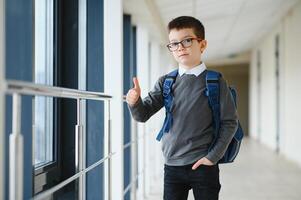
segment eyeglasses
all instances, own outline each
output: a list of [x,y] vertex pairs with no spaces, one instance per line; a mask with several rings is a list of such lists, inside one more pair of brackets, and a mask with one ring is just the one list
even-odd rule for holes
[[179,42],[173,42],[166,45],[169,50],[169,51],[173,52],[171,51],[175,51],[179,48],[179,44],[181,44],[183,48],[187,48],[191,46],[192,46],[193,40],[202,41],[202,39],[198,38],[186,38]]

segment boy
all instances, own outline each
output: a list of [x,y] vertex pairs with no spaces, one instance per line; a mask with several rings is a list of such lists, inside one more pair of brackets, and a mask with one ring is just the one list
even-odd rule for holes
[[[206,88],[206,66],[201,60],[201,56],[207,45],[205,38],[205,34],[204,27],[200,21],[192,17],[186,16],[182,16],[172,20],[168,25],[169,37],[170,42],[167,46],[178,63],[178,74],[172,87],[173,102],[171,109],[173,120],[172,125],[168,133],[164,133],[162,139],[162,150],[165,158],[164,177],[164,200],[182,200],[187,199],[189,190],[192,189],[196,200],[217,200],[220,189],[218,161],[222,157],[234,134],[238,125],[238,121],[236,109],[231,95],[226,82],[223,78],[220,78],[220,129],[219,136],[214,146],[209,150],[214,134],[214,130],[211,110],[208,101],[208,97],[203,94]],[[140,122],[145,122],[154,114],[164,106],[163,91],[163,85],[166,75],[160,77],[152,91],[142,100],[140,96],[141,92],[138,79],[133,77],[134,87],[128,91],[126,99],[133,118]]]

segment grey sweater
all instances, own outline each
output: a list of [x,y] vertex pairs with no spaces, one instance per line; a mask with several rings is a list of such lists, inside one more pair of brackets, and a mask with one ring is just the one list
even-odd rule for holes
[[[173,118],[173,123],[169,133],[165,133],[162,138],[162,149],[165,160],[165,164],[175,166],[179,166],[191,164],[203,157],[207,158],[215,164],[222,157],[234,134],[238,125],[238,121],[237,112],[230,92],[226,82],[222,77],[220,80],[220,88],[221,124],[219,137],[216,143],[209,153],[208,150],[213,138],[214,131],[212,117],[212,112],[208,103],[208,97],[205,96],[204,92],[206,88],[206,84],[205,79],[207,71],[206,70],[198,76],[185,74],[181,76],[178,75],[172,88],[173,97],[173,104],[171,109]],[[166,75],[163,75],[157,82],[154,87],[142,101],[141,97],[134,106],[128,106],[135,121],[144,122],[164,106],[162,92],[163,83]]]

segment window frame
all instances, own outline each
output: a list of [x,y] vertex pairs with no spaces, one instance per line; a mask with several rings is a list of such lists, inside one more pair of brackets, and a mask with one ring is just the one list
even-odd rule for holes
[[[35,0],[34,9],[35,16],[34,29],[35,34],[34,37],[34,46],[35,50],[34,57],[34,83],[40,84],[53,85],[53,46],[54,35],[53,30],[54,22],[53,17],[54,11],[53,0],[45,0],[43,1],[39,0]],[[53,118],[54,114],[53,105],[53,99],[55,98],[40,96],[34,96],[33,106],[34,136],[33,142],[34,144],[34,168],[36,169],[48,165],[55,160],[54,149],[55,147],[52,141],[54,137],[53,132]],[[36,146],[39,142],[37,143],[37,139],[45,140],[45,145]],[[41,114],[42,111],[42,116],[34,116],[38,113]],[[36,135],[43,133],[38,137]],[[38,163],[36,158],[40,159]],[[37,131],[40,127],[42,130]],[[43,150],[42,154],[37,152],[41,152]]]
[[[61,166],[60,145],[61,147],[59,136],[58,138],[60,124],[59,123],[59,99],[53,97],[52,101],[53,105],[52,109],[53,111],[53,116],[52,133],[53,131],[52,140],[52,161],[36,168],[35,167],[35,161],[33,156],[33,180],[34,178],[33,196],[55,185],[60,181],[61,173]],[[46,8],[49,11],[49,6],[53,6],[50,10],[52,13],[52,17],[47,22],[46,26],[52,26],[51,29],[53,31],[52,40],[46,42],[46,47],[49,52],[53,55],[46,57],[47,64],[52,63],[53,69],[53,74],[52,79],[53,85],[57,85],[58,79],[59,74],[58,74],[56,58],[57,50],[57,34],[58,36],[57,29],[57,14],[56,1],[52,0],[51,2],[47,0],[45,3]],[[32,3],[34,3],[34,15],[35,13],[35,1],[39,1],[41,0],[36,0]],[[50,54],[48,53],[46,56]],[[35,21],[35,14],[34,19]],[[34,155],[34,148],[33,153]],[[33,55],[36,56],[36,54]]]

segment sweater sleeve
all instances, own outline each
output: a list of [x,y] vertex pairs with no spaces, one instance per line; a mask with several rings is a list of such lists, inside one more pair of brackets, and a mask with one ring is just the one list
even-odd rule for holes
[[222,77],[220,80],[220,126],[219,135],[214,146],[213,147],[208,153],[206,157],[208,159],[215,164],[222,158],[235,133],[238,127],[238,116],[236,106],[235,106],[233,98],[226,82]]
[[163,99],[162,91],[162,87],[164,79],[165,76],[161,76],[158,80],[153,88],[144,99],[139,98],[136,104],[132,106],[128,105],[128,107],[130,111],[132,116],[136,121],[141,122],[145,122],[153,115],[158,111],[164,106]]

